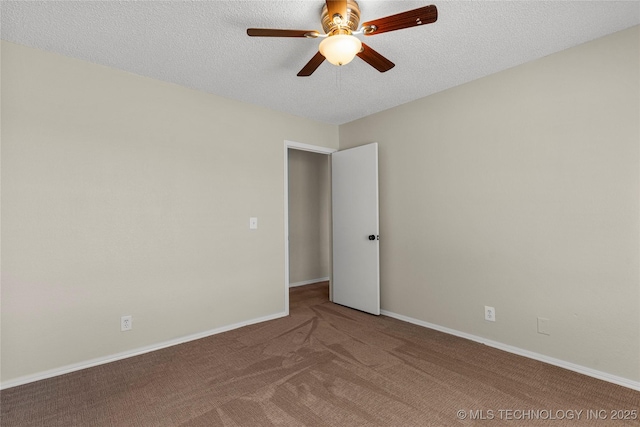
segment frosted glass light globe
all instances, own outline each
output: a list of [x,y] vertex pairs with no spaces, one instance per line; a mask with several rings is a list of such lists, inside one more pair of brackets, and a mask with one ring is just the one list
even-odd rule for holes
[[320,43],[319,48],[320,53],[332,64],[339,66],[347,64],[353,60],[357,53],[359,53],[362,47],[362,43],[359,39],[352,35],[338,34],[326,38]]

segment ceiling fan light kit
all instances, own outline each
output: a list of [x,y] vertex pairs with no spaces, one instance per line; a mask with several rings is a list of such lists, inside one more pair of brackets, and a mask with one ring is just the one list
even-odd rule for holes
[[325,36],[314,30],[296,30],[251,28],[246,31],[248,35],[254,37],[281,37],[324,38],[319,45],[319,51],[303,68],[297,76],[310,76],[325,60],[337,66],[347,65],[356,55],[380,72],[385,72],[396,66],[392,62],[360,41],[354,34],[361,34],[369,36],[435,22],[438,16],[436,6],[432,5],[381,18],[363,23],[361,30],[357,31],[360,19],[360,10],[356,0],[326,0],[321,13],[321,20]]
[[352,61],[356,55],[362,48],[362,42],[356,37],[352,35],[342,34],[337,34],[322,40],[319,46],[319,51],[331,64],[339,66],[345,65]]

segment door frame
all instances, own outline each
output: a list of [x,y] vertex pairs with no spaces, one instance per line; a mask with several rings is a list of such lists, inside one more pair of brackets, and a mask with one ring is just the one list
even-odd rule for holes
[[[290,278],[289,271],[289,194],[288,190],[289,180],[288,149],[294,149],[328,155],[329,156],[333,153],[338,151],[338,149],[324,147],[286,140],[284,142],[284,244],[284,252],[285,258],[284,267],[285,271],[284,290],[285,315],[289,315],[289,282]],[[332,275],[330,271],[330,284]],[[332,251],[332,245],[330,242],[330,248]]]

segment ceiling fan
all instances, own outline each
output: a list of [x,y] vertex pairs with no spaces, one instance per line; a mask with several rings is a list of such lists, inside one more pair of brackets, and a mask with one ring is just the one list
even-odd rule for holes
[[359,6],[355,0],[326,0],[326,4],[322,7],[321,18],[324,35],[315,30],[298,30],[282,29],[248,28],[247,35],[254,37],[277,37],[324,38],[319,46],[319,51],[301,70],[297,76],[310,76],[326,59],[331,63],[339,66],[347,64],[356,56],[362,59],[380,72],[385,72],[393,68],[395,64],[359,40],[354,34],[361,34],[369,36],[435,22],[438,15],[436,6],[432,5],[423,7],[363,23],[359,31],[360,11]]

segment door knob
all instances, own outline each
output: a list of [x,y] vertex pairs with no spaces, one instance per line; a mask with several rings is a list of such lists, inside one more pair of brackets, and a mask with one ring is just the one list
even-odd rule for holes
[[369,234],[368,239],[372,241],[375,240],[376,240],[376,236],[374,235],[370,235]]

